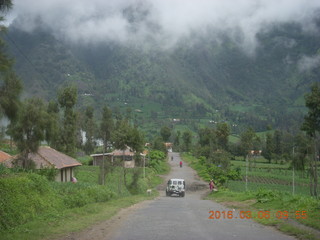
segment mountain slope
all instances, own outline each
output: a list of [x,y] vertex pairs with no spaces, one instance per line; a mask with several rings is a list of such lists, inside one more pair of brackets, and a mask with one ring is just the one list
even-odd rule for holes
[[[320,72],[319,65],[308,64],[308,59],[317,59],[320,54],[320,36],[313,33],[304,32],[297,24],[275,25],[271,30],[259,33],[257,37],[258,44],[254,55],[250,55],[240,47],[238,43],[223,34],[218,38],[214,35],[197,39],[190,44],[188,38],[184,39],[174,49],[166,50],[159,50],[156,46],[145,48],[130,46],[126,46],[112,42],[96,45],[73,44],[59,40],[43,30],[30,33],[23,32],[11,26],[8,35],[12,41],[8,41],[10,51],[16,60],[16,71],[24,82],[26,95],[39,95],[49,99],[54,97],[58,88],[70,82],[76,83],[80,94],[91,94],[90,100],[81,101],[82,106],[90,104],[100,106],[106,102],[111,106],[120,100],[130,102],[130,98],[141,99],[141,102],[150,102],[159,103],[166,108],[162,111],[170,112],[182,117],[205,116],[212,113],[217,109],[229,112],[220,118],[227,118],[231,122],[237,122],[235,105],[248,106],[260,106],[249,111],[255,116],[253,122],[260,121],[264,124],[271,120],[276,127],[281,125],[276,119],[275,115],[292,114],[292,107],[301,106],[301,98],[309,89],[311,82],[320,81]],[[274,116],[270,116],[272,111]]]

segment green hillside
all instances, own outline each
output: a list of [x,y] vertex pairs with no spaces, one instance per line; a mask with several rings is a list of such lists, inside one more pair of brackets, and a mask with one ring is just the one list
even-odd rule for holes
[[150,124],[150,119],[157,119],[158,124],[162,124],[161,119],[177,118],[186,119],[212,119],[216,121],[226,121],[244,127],[248,125],[254,126],[257,131],[263,131],[268,123],[281,128],[296,128],[302,119],[304,108],[303,95],[308,91],[312,82],[320,80],[320,67],[301,70],[301,59],[305,56],[313,57],[320,54],[320,37],[304,31],[296,24],[275,25],[271,30],[257,34],[258,44],[253,55],[246,52],[233,40],[223,35],[219,37],[220,41],[211,36],[200,38],[189,45],[187,38],[171,50],[160,50],[156,47],[143,47],[126,46],[112,42],[98,45],[73,44],[59,40],[43,30],[30,33],[23,32],[11,26],[5,38],[8,42],[10,54],[16,59],[16,71],[25,84],[25,95],[39,95],[49,100],[55,97],[57,89],[70,82],[75,83],[79,91],[79,106],[92,105],[99,110],[104,103],[125,113],[128,108],[134,113],[136,121],[141,125]]

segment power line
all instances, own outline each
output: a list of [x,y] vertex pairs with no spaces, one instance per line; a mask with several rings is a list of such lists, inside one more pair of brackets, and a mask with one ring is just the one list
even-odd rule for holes
[[35,72],[41,75],[37,70],[36,67],[28,57],[19,47],[16,43],[9,35],[6,30],[5,32],[4,30],[5,35],[7,38],[13,45],[24,58],[32,67]]

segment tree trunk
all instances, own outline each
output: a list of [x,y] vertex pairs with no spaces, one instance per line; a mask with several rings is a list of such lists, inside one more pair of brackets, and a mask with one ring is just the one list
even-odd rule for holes
[[310,195],[313,196],[313,182],[314,184],[313,177],[313,173],[314,175],[313,168],[313,162],[311,159],[310,164],[309,172],[310,176]]
[[318,196],[317,191],[318,174],[317,169],[317,159],[318,155],[317,146],[317,138],[315,134],[314,145],[314,169],[313,167],[314,173],[314,177],[313,175],[314,181],[314,185],[313,183],[314,191],[314,195],[317,199]]

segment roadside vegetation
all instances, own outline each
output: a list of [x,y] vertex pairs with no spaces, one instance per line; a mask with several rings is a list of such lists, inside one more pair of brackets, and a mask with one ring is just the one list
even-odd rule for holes
[[111,217],[120,209],[141,201],[152,198],[157,195],[157,191],[152,191],[152,195],[146,195],[146,189],[152,189],[163,181],[158,175],[167,173],[169,169],[165,153],[158,151],[152,151],[150,155],[150,159],[147,165],[145,179],[142,173],[143,168],[127,169],[126,178],[126,186],[123,180],[123,173],[124,169],[121,167],[115,167],[112,172],[106,175],[105,185],[99,184],[100,169],[96,166],[84,165],[77,168],[75,175],[79,181],[75,184],[70,182],[65,183],[50,181],[47,177],[37,170],[9,169],[0,166],[0,190],[1,194],[0,205],[1,218],[0,219],[0,231],[1,239],[43,239],[79,230],[83,228],[91,225],[95,222],[105,220]]
[[241,167],[246,163],[241,160],[234,160],[230,161],[230,171],[224,171],[219,167],[209,166],[203,163],[204,158],[197,158],[190,154],[185,153],[181,156],[191,167],[195,169],[200,177],[207,182],[213,178],[217,184],[218,191],[210,193],[206,198],[219,202],[227,207],[237,209],[238,213],[242,212],[242,218],[252,219],[263,224],[277,227],[280,230],[296,236],[301,239],[318,239],[320,236],[320,222],[319,218],[320,210],[320,200],[310,196],[308,181],[308,177],[297,176],[296,183],[301,184],[301,187],[296,186],[294,196],[292,192],[292,170],[285,165],[261,163],[267,160],[262,158],[256,163],[255,168],[260,170],[252,170],[249,174],[248,184],[246,190],[245,173]]

